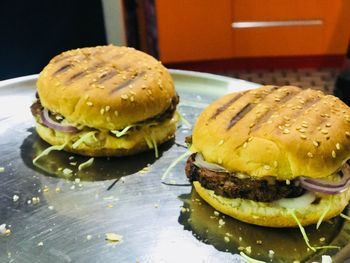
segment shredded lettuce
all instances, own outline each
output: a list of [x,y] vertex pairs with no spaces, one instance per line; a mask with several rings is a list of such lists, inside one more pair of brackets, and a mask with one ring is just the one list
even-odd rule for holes
[[72,144],[72,148],[75,149],[81,144],[85,142],[88,142],[90,138],[94,138],[93,139],[96,143],[97,139],[95,136],[95,133],[96,135],[97,131],[92,131],[90,132],[89,132],[80,137],[79,139]]
[[326,207],[319,219],[316,225],[316,229],[318,229],[323,221],[324,218],[326,214],[327,214],[331,207],[331,203],[330,201],[327,207]]
[[306,244],[311,250],[315,252],[316,250],[316,248],[310,245],[309,240],[309,239],[304,228],[301,224],[294,211],[294,209],[288,209],[289,212],[297,224],[299,228],[304,240]]
[[181,161],[188,156],[192,154],[190,151],[187,151],[181,155],[172,162],[166,170],[161,178],[162,181],[164,181],[169,174],[172,169]]
[[146,135],[144,138],[146,142],[148,147],[150,148],[148,149],[152,149],[153,145],[151,139],[150,141],[150,137],[149,139]]
[[79,172],[80,171],[92,165],[92,164],[94,160],[94,158],[91,158],[85,162],[81,163],[78,167]]
[[148,147],[150,148],[148,149],[154,149],[155,153],[155,158],[158,158],[159,156],[158,152],[158,148],[157,143],[155,139],[151,134],[150,137],[146,136],[144,137]]
[[325,246],[315,247],[310,245],[309,240],[309,239],[304,228],[301,224],[295,213],[294,209],[288,209],[288,211],[293,218],[297,224],[299,228],[305,242],[308,248],[309,248],[313,251],[316,252],[316,250],[325,249],[329,249],[333,248],[340,249],[340,247],[339,246],[335,246],[329,245],[331,246]]
[[350,221],[350,217],[342,213],[341,212],[340,216],[345,219],[349,221]]
[[151,126],[157,125],[159,123],[155,122],[152,122],[148,123],[141,123],[129,125],[127,126],[121,130],[111,130],[111,134],[112,133],[118,138],[119,138],[127,134],[128,134],[129,130],[134,127]]
[[134,127],[138,126],[134,124],[132,125],[127,126],[120,131],[118,130],[111,130],[111,134],[112,133],[118,138],[123,136],[127,134],[129,130],[133,127]]
[[176,113],[181,121],[186,127],[187,125],[187,128],[191,129],[192,127],[192,125],[190,124],[188,120],[186,120],[180,112],[176,111]]
[[264,261],[262,261],[254,259],[248,256],[243,252],[241,250],[240,254],[241,256],[245,261],[245,262],[250,263],[267,263]]
[[342,248],[338,246],[328,245],[330,246],[326,246],[314,247],[314,248],[318,250],[325,249],[340,249]]
[[51,151],[56,151],[54,150],[58,151],[63,150],[63,149],[67,144],[69,142],[67,142],[62,145],[54,145],[47,148],[42,152],[34,159],[33,158],[33,163],[34,165],[37,161],[39,159],[44,156],[48,155]]
[[152,143],[155,153],[155,158],[158,158],[159,157],[158,152],[158,148],[157,143],[154,137],[152,135],[151,138]]

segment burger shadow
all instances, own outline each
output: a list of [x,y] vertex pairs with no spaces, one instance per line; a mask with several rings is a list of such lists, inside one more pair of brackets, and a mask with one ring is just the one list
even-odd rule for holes
[[[40,138],[37,134],[34,128],[29,128],[30,135],[25,138],[20,148],[20,155],[25,165],[29,168],[37,172],[46,176],[64,178],[72,181],[78,178],[83,181],[101,181],[121,178],[135,173],[152,164],[157,160],[154,153],[152,150],[134,155],[122,157],[95,157],[92,164],[85,168],[80,170],[78,169],[79,165],[89,160],[92,157],[83,156],[63,151],[51,151],[48,155],[41,157],[34,165],[32,160],[46,149],[51,146]],[[159,146],[158,151],[159,159],[163,153],[170,149],[174,143],[174,140],[171,140]]]
[[[204,201],[200,197],[193,188],[190,193],[179,196],[179,199],[183,201],[183,206],[178,221],[183,226],[185,230],[190,231],[196,239],[206,244],[214,247],[219,251],[238,255],[241,251],[253,258],[270,262],[291,262],[298,260],[301,262],[307,262],[322,254],[313,251],[307,247],[299,228],[274,228],[262,227],[245,223],[218,212]],[[337,217],[322,223],[318,230],[314,225],[304,227],[311,245],[316,246],[325,246],[330,244],[339,233],[343,225],[341,218]]]

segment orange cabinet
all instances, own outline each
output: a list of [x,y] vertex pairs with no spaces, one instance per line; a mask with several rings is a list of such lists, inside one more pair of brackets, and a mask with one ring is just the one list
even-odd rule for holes
[[175,1],[157,0],[156,5],[160,59],[166,63],[233,58],[258,57],[289,56],[332,55],[337,55],[345,53],[350,35],[350,0],[344,0],[252,0],[222,0],[218,1],[204,0],[179,0]]

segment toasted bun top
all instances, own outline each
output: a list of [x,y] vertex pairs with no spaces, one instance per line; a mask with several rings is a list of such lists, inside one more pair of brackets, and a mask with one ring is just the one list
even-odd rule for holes
[[336,97],[323,94],[322,92],[309,89],[305,90],[292,86],[286,86],[279,88],[272,86],[265,86],[249,91],[229,94],[219,99],[207,107],[200,115],[194,128],[192,139],[194,151],[201,152],[207,161],[221,165],[230,171],[237,171],[257,177],[270,176],[276,176],[279,180],[291,179],[302,175],[317,178],[325,177],[337,171],[350,158],[350,108]]
[[120,129],[126,126],[161,114],[170,106],[172,98],[176,95],[172,78],[164,66],[154,58],[142,52],[132,48],[109,45],[71,50],[63,53],[53,58],[40,74],[37,83],[37,89],[42,105],[51,111],[59,113],[65,117],[69,122],[100,129]]

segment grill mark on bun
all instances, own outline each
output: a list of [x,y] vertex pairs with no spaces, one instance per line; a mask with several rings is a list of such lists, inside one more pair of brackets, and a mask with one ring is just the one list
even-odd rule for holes
[[[94,65],[85,70],[85,72],[88,72],[97,68],[101,67],[106,64],[108,60],[102,58],[101,55],[108,56],[112,49],[107,48],[102,51],[98,49],[97,49],[92,52],[87,52],[73,53],[74,54],[67,52],[66,54],[62,54],[61,56],[56,58],[56,59],[52,62],[58,66],[60,63],[58,62],[63,62],[69,63],[62,66],[57,70],[53,73],[53,75],[57,75],[62,73],[73,67],[76,63],[83,64],[83,63],[88,64],[92,64],[93,62],[92,57],[100,57],[100,60]],[[79,72],[70,77],[72,80],[77,79],[87,74],[83,74]],[[65,81],[69,82],[69,78]]]
[[299,111],[295,112],[295,113],[292,117],[296,118],[300,117],[311,107],[321,101],[321,98],[319,97],[311,97],[306,100],[299,109]]
[[[308,112],[308,108],[309,109],[318,103],[322,101],[322,97],[316,96],[310,97],[310,95],[304,95],[307,91],[303,90],[305,91],[300,92],[301,97],[296,96],[292,97],[296,100],[302,100],[299,104],[295,104],[293,113],[287,116],[288,120],[285,119],[282,110],[285,108],[281,107],[280,106],[280,110],[279,115],[281,116],[278,123],[277,121],[275,124],[275,130],[279,133],[289,134],[290,133],[290,129],[288,128],[284,128],[286,123],[289,123],[290,120],[293,120],[293,123],[300,126],[300,129],[299,128],[297,129],[299,133],[300,138],[305,139],[309,138],[310,133],[306,134],[306,130],[307,129],[302,127],[303,121],[306,116],[310,117],[315,114],[312,110]],[[301,99],[302,96],[305,100]],[[301,130],[304,130],[303,133]]]
[[110,71],[103,74],[102,74],[97,82],[99,84],[101,84],[106,81],[114,77],[117,73],[115,70],[114,71]]
[[86,71],[81,71],[77,73],[76,73],[70,77],[66,80],[65,84],[69,84],[81,78],[87,74]]
[[[320,146],[319,145],[324,138],[327,138],[328,134],[329,133],[323,133],[323,131],[329,131],[332,127],[332,122],[330,119],[330,115],[327,114],[328,111],[323,109],[321,106],[318,110],[314,110],[309,112],[308,114],[309,118],[313,120],[312,128],[313,127],[315,128],[313,129],[307,129],[310,127],[303,127],[307,132],[310,136],[312,138],[316,141],[318,145],[313,144],[316,146]],[[317,108],[316,104],[325,103],[326,100],[324,96],[323,98],[318,99],[314,104]],[[319,141],[315,140],[315,138],[319,138],[321,140]]]
[[223,112],[231,105],[245,94],[247,92],[241,92],[243,93],[239,93],[231,99],[226,103],[218,108],[217,109],[214,114],[210,117],[210,120],[214,119]]
[[118,91],[127,87],[141,78],[147,73],[143,71],[144,72],[141,72],[134,77],[132,78],[130,78],[125,81],[121,83],[109,92],[111,93],[109,94],[112,94]]
[[[310,135],[310,137],[315,138],[320,137],[318,138],[327,137],[328,134],[324,134],[324,136],[320,136],[318,135],[322,134],[322,129],[327,130],[332,127],[327,127],[327,123],[329,122],[329,119],[325,117],[323,118],[318,118],[319,113],[315,112],[313,112],[311,113],[313,118],[311,118],[315,121],[314,126],[316,128],[312,129],[309,129],[307,130]],[[316,140],[318,144],[317,147],[322,142]]]
[[53,73],[54,76],[62,73],[66,71],[73,66],[70,64],[66,64],[62,66],[57,70]]
[[280,99],[279,103],[282,104],[283,104],[287,102],[297,96],[301,91],[302,90],[297,90],[299,91],[287,91],[285,96],[284,96],[281,98]]
[[[265,91],[259,94],[255,94],[258,96],[258,101],[257,101],[253,103],[247,103],[236,115],[232,117],[226,129],[228,130],[232,128],[236,123],[247,115],[257,104],[262,102],[268,95],[273,93],[274,91],[278,89],[278,87],[276,86],[274,86],[269,89],[270,90],[265,90]],[[251,92],[254,94],[254,91]]]
[[61,61],[66,60],[64,61],[69,61],[70,58],[78,56],[75,54],[68,53],[66,54],[62,54],[54,58],[52,62],[56,64]]
[[[253,132],[257,130],[265,123],[266,123],[275,112],[277,107],[272,106],[269,110],[266,111],[263,115],[259,116],[259,117],[252,128],[251,127],[250,131]],[[275,104],[279,105],[284,104],[290,100],[294,98],[302,91],[300,90],[296,91],[287,91],[284,95],[283,97],[279,98],[278,102]]]
[[243,107],[234,117],[232,117],[227,127],[227,130],[231,129],[236,123],[240,120],[249,112],[253,109],[255,105],[249,103]]
[[97,70],[103,66],[104,66],[105,62],[99,62],[91,66],[83,71],[81,71],[77,72],[66,79],[64,83],[66,84],[64,85],[69,85],[73,83],[78,81],[89,73],[93,73],[92,74],[97,72]]

